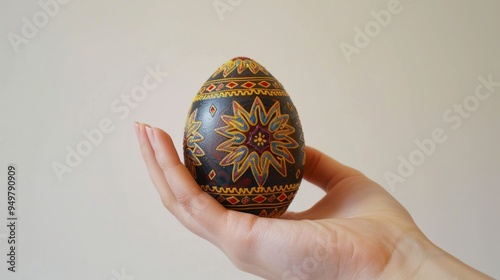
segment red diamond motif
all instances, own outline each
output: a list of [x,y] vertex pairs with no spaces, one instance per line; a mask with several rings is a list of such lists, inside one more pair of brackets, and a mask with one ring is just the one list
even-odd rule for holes
[[212,180],[214,180],[212,179],[216,176],[216,172],[213,170],[211,170],[211,171],[208,175],[211,181]]
[[217,86],[217,90],[220,90],[224,85],[225,84],[221,83]]
[[269,82],[265,81],[260,81],[262,82],[258,83],[259,85],[264,87],[267,88],[271,85]]
[[251,199],[247,196],[246,196],[241,200],[243,204],[247,204],[250,200]]
[[249,88],[251,88],[255,86],[256,84],[252,82],[248,81],[249,82],[246,82],[241,86],[248,89]]
[[292,193],[288,196],[288,200],[292,200],[295,194],[293,193]]
[[232,204],[233,204],[233,205],[238,203],[240,200],[239,200],[235,197],[233,196],[226,199],[226,200]]
[[276,198],[276,197],[274,194],[268,198],[269,202],[271,202],[275,200]]
[[287,197],[288,196],[284,193],[281,194],[281,195],[276,198],[281,202],[283,202]]
[[210,92],[214,90],[216,87],[216,86],[212,84],[210,85],[205,89]]
[[215,114],[217,110],[217,107],[216,109],[215,105],[212,104],[209,109],[209,111],[212,116],[212,118]]
[[252,199],[254,201],[258,203],[261,203],[265,201],[266,199],[266,197],[262,195],[260,195]]
[[261,217],[267,217],[268,214],[267,213],[265,210],[262,210],[259,215]]
[[234,82],[229,82],[231,83],[226,84],[226,88],[227,87],[231,89],[238,85],[238,84]]
[[219,196],[218,198],[217,196],[217,200],[220,204],[221,203],[225,200],[223,196]]

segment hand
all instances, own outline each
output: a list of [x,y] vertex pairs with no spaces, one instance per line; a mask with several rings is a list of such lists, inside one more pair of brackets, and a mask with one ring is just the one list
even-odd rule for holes
[[210,196],[202,191],[178,157],[170,136],[160,129],[136,123],[136,130],[142,154],[152,181],[159,194],[164,206],[189,230],[212,243],[225,253],[232,262],[240,269],[267,279],[421,279],[467,279],[490,278],[459,261],[430,242],[418,228],[405,208],[380,186],[355,169],[345,166],[312,148],[307,148],[304,178],[326,191],[326,196],[308,210],[300,213],[287,212],[279,219],[263,218],[226,209]]

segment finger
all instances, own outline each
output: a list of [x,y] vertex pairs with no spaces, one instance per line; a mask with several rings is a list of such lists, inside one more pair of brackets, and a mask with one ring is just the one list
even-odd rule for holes
[[167,182],[162,170],[158,164],[155,156],[154,151],[150,143],[146,133],[146,127],[150,127],[148,125],[136,122],[134,125],[136,130],[138,140],[140,145],[141,153],[146,165],[148,172],[153,183],[162,201],[163,205],[168,209],[172,208],[175,203],[175,198]]
[[347,203],[351,204],[352,197],[358,193],[357,186],[366,186],[366,183],[359,184],[359,182],[370,182],[370,180],[360,172],[352,168],[342,164],[323,153],[311,147],[306,147],[306,161],[304,175],[304,179],[323,189],[327,194],[309,209],[301,212],[296,212],[288,211],[282,215],[283,219],[293,220],[312,219],[324,218],[347,215],[345,205]]
[[[306,162],[304,174],[305,179],[319,186],[327,192],[325,196],[309,209],[302,212],[287,212],[283,215],[283,219],[297,220],[306,219],[319,219],[335,217],[351,217],[368,213],[380,212],[386,210],[379,205],[390,205],[398,207],[393,198],[379,185],[358,171],[342,164],[313,148],[306,147]],[[380,201],[386,201],[381,204]]]
[[[207,193],[203,192],[185,166],[183,165],[178,156],[174,145],[170,136],[159,128],[148,128],[148,137],[152,145],[157,163],[166,181],[166,186],[160,185],[159,189],[166,188],[170,189],[174,197],[174,203],[166,206],[176,217],[179,221],[196,234],[208,240],[217,245],[220,241],[218,238],[227,226],[227,221],[228,211]],[[161,200],[169,202],[169,198]],[[169,192],[164,192],[159,195],[165,194]]]
[[356,176],[364,176],[361,172],[340,163],[323,153],[311,147],[306,147],[306,160],[304,174],[304,179],[318,186],[327,192],[328,192],[340,182],[343,180]]

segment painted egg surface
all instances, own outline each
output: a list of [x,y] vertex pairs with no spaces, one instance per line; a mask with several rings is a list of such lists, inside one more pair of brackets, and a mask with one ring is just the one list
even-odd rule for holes
[[296,194],[303,176],[305,160],[305,146],[303,132],[297,111],[289,96],[279,81],[272,76],[266,69],[254,60],[242,56],[230,60],[217,69],[204,84],[195,97],[187,118],[184,135],[184,163],[201,188],[228,209],[245,212],[265,217],[279,217],[284,213]]

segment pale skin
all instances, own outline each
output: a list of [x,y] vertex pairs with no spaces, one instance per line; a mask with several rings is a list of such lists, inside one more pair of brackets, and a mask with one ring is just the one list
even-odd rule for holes
[[358,171],[342,164],[309,146],[306,151],[305,179],[325,191],[325,196],[310,209],[299,213],[286,212],[280,219],[263,218],[226,209],[210,196],[202,191],[180,160],[170,136],[159,128],[155,128],[136,122],[135,127],[142,154],[152,181],[158,192],[164,206],[189,230],[212,243],[225,253],[235,266],[242,270],[267,279],[468,279],[493,279],[460,261],[429,241],[416,225],[407,210],[382,187]]

